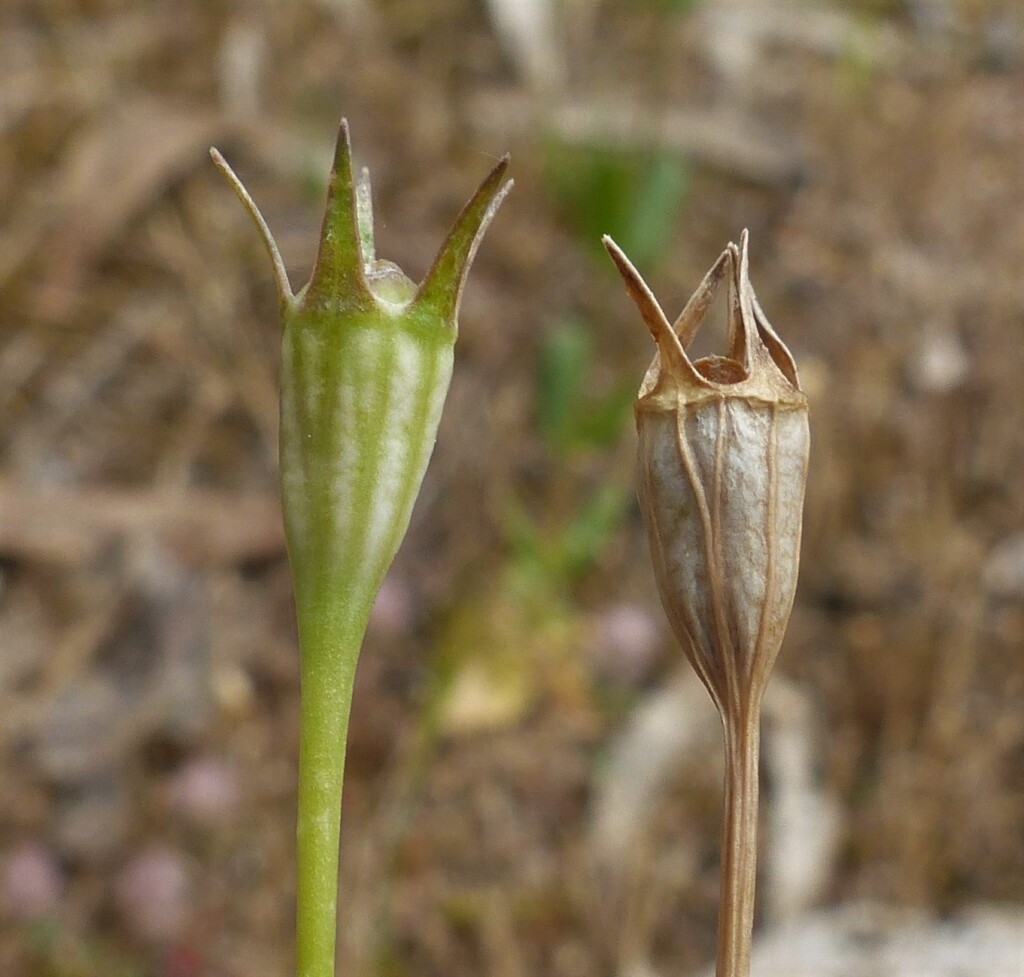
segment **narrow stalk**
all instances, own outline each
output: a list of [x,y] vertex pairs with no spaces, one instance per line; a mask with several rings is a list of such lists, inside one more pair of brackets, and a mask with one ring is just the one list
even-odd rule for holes
[[297,977],[334,977],[337,909],[341,803],[347,736],[356,661],[364,629],[352,623],[332,627],[332,622],[311,614],[299,616],[302,645],[297,843]]
[[760,724],[758,710],[753,709],[725,722],[726,743],[725,807],[721,867],[721,888],[718,929],[717,977],[748,977],[750,969],[750,953],[754,913],[757,854],[759,745]]

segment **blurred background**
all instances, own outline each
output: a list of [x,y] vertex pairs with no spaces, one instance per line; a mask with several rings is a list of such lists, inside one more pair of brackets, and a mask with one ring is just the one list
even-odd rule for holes
[[[598,238],[611,232],[674,317],[726,242],[750,227],[753,282],[767,314],[795,354],[811,404],[812,452],[800,589],[766,715],[759,940],[829,906],[879,905],[886,925],[946,925],[976,911],[1010,914],[1024,899],[1024,14],[1018,0],[704,0],[150,0],[7,0],[0,15],[0,972],[6,977],[280,977],[291,967],[298,674],[295,628],[276,492],[278,325],[270,267],[247,217],[206,156],[216,143],[247,184],[277,237],[296,289],[310,273],[338,117],[350,119],[357,162],[373,171],[379,252],[420,278],[456,213],[500,153],[511,152],[515,188],[485,238],[465,294],[452,392],[412,526],[379,599],[360,665],[344,805],[340,972],[357,976],[697,974],[714,955],[721,763],[718,723],[662,619],[633,490],[632,402],[653,346]],[[724,346],[720,313],[698,352]]]

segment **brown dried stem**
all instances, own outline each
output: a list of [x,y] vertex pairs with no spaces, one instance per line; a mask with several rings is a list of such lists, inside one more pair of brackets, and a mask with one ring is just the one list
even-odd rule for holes
[[716,977],[749,977],[751,941],[754,914],[757,856],[759,738],[760,708],[750,708],[735,721],[731,718],[725,721],[726,750],[725,805],[722,841],[721,876]]

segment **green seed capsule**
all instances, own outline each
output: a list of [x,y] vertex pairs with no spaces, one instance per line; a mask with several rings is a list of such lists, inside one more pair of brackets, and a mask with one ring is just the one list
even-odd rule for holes
[[395,264],[375,258],[369,178],[365,169],[358,182],[354,179],[348,128],[341,124],[316,263],[309,283],[294,297],[274,242],[249,197],[217,153],[213,156],[258,224],[275,266],[284,324],[281,384],[281,464],[284,517],[299,609],[330,591],[333,603],[343,596],[352,614],[366,615],[403,537],[433,446],[451,375],[461,291],[479,240],[510,185],[503,180],[508,158],[500,161],[462,212],[424,281],[417,287]]

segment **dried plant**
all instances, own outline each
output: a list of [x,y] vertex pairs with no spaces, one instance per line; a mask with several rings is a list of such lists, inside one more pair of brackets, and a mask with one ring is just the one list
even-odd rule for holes
[[[659,348],[644,379],[635,408],[639,440],[638,496],[648,531],[659,592],[673,630],[721,714],[725,733],[726,772],[717,977],[745,977],[749,973],[755,890],[760,708],[764,690],[783,638],[796,588],[809,441],[808,410],[793,358],[762,312],[749,281],[748,239],[745,231],[738,246],[729,244],[672,326],[652,293],[623,252],[606,236],[605,243]],[[725,277],[729,282],[729,354],[691,361],[686,352]]]
[[341,123],[316,263],[309,283],[295,296],[271,232],[241,183],[215,149],[212,156],[255,222],[273,263],[284,325],[281,388],[281,476],[285,527],[295,592],[301,654],[301,731],[298,814],[297,974],[301,977],[331,977],[334,971],[340,814],[347,730],[356,663],[374,599],[404,535],[433,446],[452,371],[460,299],[465,279],[482,235],[511,184],[504,181],[507,157],[498,163],[463,210],[423,282],[418,287],[395,264],[375,258],[369,172],[354,179],[348,128]]

